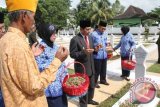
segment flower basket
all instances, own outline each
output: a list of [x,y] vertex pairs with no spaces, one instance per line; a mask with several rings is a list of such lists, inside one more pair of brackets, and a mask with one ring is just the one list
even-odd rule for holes
[[132,60],[122,60],[122,68],[128,70],[134,70],[135,68],[136,62]]
[[106,46],[107,55],[107,59],[109,59],[113,57],[113,48],[111,44],[109,42],[107,48]]
[[87,91],[89,86],[89,78],[87,74],[86,76],[86,71],[84,65],[79,62],[73,62],[72,64],[71,62],[68,66],[67,64],[67,67],[74,63],[76,63],[80,64],[80,66],[81,64],[84,70],[84,73],[81,73],[69,74],[65,77],[62,84],[63,90],[67,95],[72,96],[80,96],[84,95]]
[[113,53],[110,49],[107,53],[107,59],[109,59],[113,57]]

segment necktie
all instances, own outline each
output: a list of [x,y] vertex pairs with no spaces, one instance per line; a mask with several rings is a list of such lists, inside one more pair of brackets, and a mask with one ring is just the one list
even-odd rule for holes
[[84,36],[85,38],[86,47],[89,48],[90,48],[88,38],[88,36]]

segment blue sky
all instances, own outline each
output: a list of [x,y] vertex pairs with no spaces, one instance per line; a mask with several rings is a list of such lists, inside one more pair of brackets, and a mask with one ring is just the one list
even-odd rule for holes
[[[132,5],[138,7],[142,9],[146,12],[148,12],[156,7],[159,7],[160,5],[160,0],[119,0],[121,4],[125,6],[126,8],[130,5]],[[71,0],[72,2],[71,1],[72,8],[75,8],[80,1],[81,0]],[[0,7],[5,7],[5,2],[4,1],[6,0],[0,0]],[[112,3],[116,1],[114,0],[108,0]]]

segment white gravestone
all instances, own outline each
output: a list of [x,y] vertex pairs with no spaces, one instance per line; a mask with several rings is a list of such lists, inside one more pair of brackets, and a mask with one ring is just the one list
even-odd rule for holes
[[114,46],[114,36],[115,35],[111,34],[110,42],[112,46],[113,48]]
[[145,63],[148,52],[146,48],[142,45],[141,45],[138,47],[137,48],[135,51],[136,62],[135,73],[135,79],[137,79],[145,76],[146,70],[146,68]]

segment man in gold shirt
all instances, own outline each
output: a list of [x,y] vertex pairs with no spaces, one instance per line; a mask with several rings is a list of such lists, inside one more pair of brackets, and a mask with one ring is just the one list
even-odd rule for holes
[[[44,94],[44,90],[51,82],[55,80],[55,75],[58,68],[61,64],[61,62],[65,60],[67,58],[68,54],[68,50],[64,47],[60,47],[55,56],[55,58],[52,62],[50,66],[42,72],[40,73],[36,64],[33,53],[27,41],[26,40],[26,33],[30,32],[35,23],[34,19],[34,15],[36,10],[37,2],[39,1],[35,0],[6,0],[7,8],[9,12],[8,16],[11,23],[6,34],[0,39],[0,72],[0,84],[5,104],[6,107],[48,107],[45,95]],[[35,47],[34,53],[36,53],[36,49]]]

